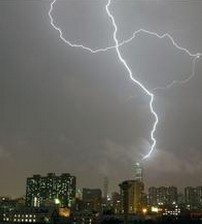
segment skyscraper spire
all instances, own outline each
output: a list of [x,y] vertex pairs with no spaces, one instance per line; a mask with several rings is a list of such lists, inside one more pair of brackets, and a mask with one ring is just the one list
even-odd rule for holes
[[103,191],[103,197],[106,198],[107,198],[109,185],[109,181],[107,176],[104,177]]
[[134,168],[135,174],[135,175],[134,179],[138,181],[143,182],[143,168],[140,163],[135,163],[135,168],[134,166],[135,170]]

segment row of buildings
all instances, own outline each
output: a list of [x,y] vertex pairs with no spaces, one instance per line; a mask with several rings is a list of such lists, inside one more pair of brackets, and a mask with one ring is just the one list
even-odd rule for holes
[[143,170],[138,162],[135,166],[135,176],[134,180],[123,181],[119,186],[120,188],[120,193],[113,193],[111,198],[107,196],[108,190],[108,181],[105,177],[103,195],[101,189],[90,189],[84,188],[81,192],[76,194],[76,177],[66,173],[59,176],[53,173],[48,173],[47,176],[35,175],[31,177],[27,178],[26,187],[26,198],[25,205],[28,207],[38,207],[50,205],[52,203],[58,204],[58,206],[63,207],[71,208],[73,210],[89,210],[101,211],[106,210],[114,206],[116,213],[120,213],[123,211],[131,213],[139,213],[139,212],[143,206],[146,206],[147,202],[146,194],[144,193],[143,174]]
[[157,205],[167,205],[180,204],[180,205],[184,204],[193,209],[201,209],[202,207],[202,186],[194,187],[185,187],[184,190],[184,194],[178,192],[178,191],[177,187],[171,186],[167,187],[163,186],[161,187],[150,187],[148,190],[148,205],[156,206]]
[[[141,207],[163,205],[169,206],[177,204],[185,204],[192,209],[197,209],[202,208],[202,187],[186,187],[184,190],[184,195],[179,193],[177,187],[171,186],[167,187],[163,186],[159,187],[149,187],[147,195],[144,190],[143,175],[142,168],[136,163],[135,178],[131,180],[124,181],[119,185],[120,189],[120,193],[114,192],[108,200],[115,206],[115,201],[114,197],[116,194],[117,203],[119,203],[119,210],[116,204],[116,212],[121,212],[123,209],[130,213],[136,213],[141,210]],[[79,201],[86,202],[84,206],[79,205],[79,208],[84,207],[94,208],[96,210],[100,210],[99,207],[101,206],[102,198],[107,198],[107,194],[102,195],[102,191],[99,189],[89,189],[85,188],[81,191],[76,192],[76,177],[67,173],[59,176],[53,173],[50,173],[45,176],[35,175],[32,177],[27,178],[26,191],[26,206],[31,207],[38,207],[45,206],[52,203],[56,203],[63,207],[73,208],[75,205]]]
[[89,220],[102,214],[145,215],[149,213],[160,213],[166,215],[178,215],[182,210],[191,211],[202,211],[202,187],[186,187],[183,195],[179,193],[177,188],[173,186],[165,187],[166,186],[148,188],[148,193],[145,193],[145,189],[143,181],[143,169],[140,164],[136,163],[134,171],[134,178],[130,180],[126,180],[119,184],[120,192],[113,192],[109,197],[108,190],[108,181],[105,177],[103,194],[101,189],[95,189],[83,188],[83,190],[76,190],[76,177],[68,173],[57,175],[54,173],[48,173],[46,176],[36,175],[27,178],[26,187],[26,195],[24,199],[12,200],[5,198],[0,198],[0,220],[5,222],[9,221],[16,222],[48,222],[53,215],[57,220],[58,216],[68,218],[72,216],[83,219],[84,215]]
[[[108,208],[113,204],[116,208],[116,212],[121,212],[125,207],[126,209],[126,204],[123,198],[125,199],[127,192],[131,195],[126,196],[130,199],[135,197],[135,206],[133,205],[133,210],[129,209],[135,213],[141,206],[142,201],[144,197],[144,203],[146,203],[146,195],[142,192],[144,192],[143,176],[143,170],[140,164],[135,164],[135,180],[125,181],[119,185],[120,187],[120,194],[116,192],[112,194],[112,198],[108,197],[108,181],[106,177],[104,183],[104,188],[103,192],[99,189],[89,189],[85,188],[81,191],[76,191],[76,177],[71,175],[67,173],[62,174],[59,176],[54,173],[48,173],[47,176],[35,175],[27,178],[26,187],[26,192],[25,205],[28,207],[36,207],[47,206],[54,203],[61,207],[65,207],[73,209],[85,209],[89,210],[91,209],[100,211],[103,207]],[[137,209],[136,204],[139,204]],[[118,203],[116,205],[115,199]],[[132,206],[132,200],[130,203]]]

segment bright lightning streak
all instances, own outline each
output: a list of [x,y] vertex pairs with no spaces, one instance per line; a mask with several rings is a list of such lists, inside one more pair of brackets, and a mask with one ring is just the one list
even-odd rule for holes
[[195,76],[195,72],[196,64],[197,59],[201,58],[197,55],[198,56],[195,56],[192,62],[192,71],[190,77],[189,75],[186,79],[179,81],[181,80],[175,80],[166,86],[162,87],[157,87],[153,89],[153,91],[158,90],[163,90],[171,88],[173,85],[178,84],[184,84],[188,82]]
[[150,98],[150,104],[149,102],[151,112],[155,118],[155,120],[151,133],[151,137],[152,143],[151,148],[147,155],[146,155],[142,158],[145,159],[149,157],[153,151],[156,145],[156,140],[154,136],[155,130],[156,132],[156,127],[158,123],[158,116],[156,112],[154,110],[153,105],[154,99],[154,95],[140,82],[136,79],[134,77],[131,70],[128,65],[127,63],[122,56],[119,49],[119,42],[117,38],[117,31],[118,31],[116,23],[114,18],[109,9],[110,3],[111,5],[111,0],[109,0],[106,6],[106,9],[107,13],[111,20],[114,27],[114,31],[113,36],[116,46],[116,51],[119,59],[122,63],[128,72],[129,74],[130,79],[139,86]]
[[146,33],[150,35],[156,36],[157,38],[162,39],[166,37],[168,38],[177,49],[185,52],[191,57],[195,57],[200,58],[198,57],[202,56],[202,53],[198,53],[194,54],[190,52],[190,51],[185,48],[182,47],[176,43],[176,42],[171,35],[167,33],[160,35],[158,33],[150,31],[144,29],[140,29],[136,31],[135,31],[132,36],[128,39],[124,41],[122,41],[119,45],[121,46],[132,41],[136,36],[138,34],[142,32],[142,33]]
[[[202,55],[202,53],[192,53],[187,49],[183,47],[182,47],[178,44],[177,43],[170,34],[167,33],[160,35],[158,33],[143,29],[138,29],[140,30],[135,31],[132,36],[128,39],[121,42],[119,45],[120,46],[124,45],[131,42],[139,33],[145,33],[150,35],[155,36],[160,39],[166,38],[167,37],[171,42],[178,50],[183,51],[191,57],[193,58],[192,63],[192,72],[190,76],[189,75],[186,79],[179,81],[181,80],[175,80],[166,86],[162,87],[157,87],[153,89],[153,91],[158,90],[162,90],[171,88],[174,84],[184,84],[190,81],[195,75],[195,72],[196,62],[198,58],[199,60]],[[132,97],[133,99],[132,95],[129,99],[129,101]]]
[[[50,9],[49,9],[48,13],[52,27],[57,31],[58,31],[60,36],[61,40],[67,44],[72,47],[81,48],[88,51],[92,53],[105,52],[112,49],[116,48],[116,46],[110,46],[105,48],[93,49],[80,44],[74,44],[67,40],[63,35],[62,29],[55,24],[52,14],[53,9],[55,4],[56,4],[57,0],[53,0],[50,5]],[[182,47],[176,43],[176,42],[171,35],[167,33],[160,35],[158,33],[154,32],[144,29],[140,29],[134,32],[132,36],[126,40],[120,42],[118,46],[122,46],[126,44],[131,42],[139,33],[144,33],[155,36],[160,39],[162,39],[166,37],[169,38],[172,43],[176,48],[185,52],[190,56],[200,58],[198,57],[202,56],[202,53],[199,53],[193,54],[185,48]],[[111,4],[111,0],[110,3],[108,4]]]
[[54,22],[54,18],[53,20],[52,14],[53,8],[57,0],[53,0],[51,4],[50,5],[50,9],[48,13],[50,20],[50,22],[52,26],[55,30],[59,32],[60,37],[62,40],[64,42],[70,46],[72,47],[81,48],[88,51],[92,53],[104,52],[111,49],[115,48],[114,46],[106,47],[107,48],[96,49],[92,49],[83,45],[79,44],[73,44],[69,41],[63,36],[63,33],[60,27],[58,27]]
[[[194,58],[192,62],[192,70],[191,75],[187,75],[189,76],[185,79],[183,80],[175,80],[168,84],[169,85],[154,88],[152,91],[153,92],[158,90],[162,90],[169,89],[175,85],[177,84],[182,85],[180,84],[185,84],[191,80],[195,75],[195,71],[196,65],[197,60],[200,59],[199,52]],[[128,102],[136,97],[137,96],[129,96],[127,100],[127,102]]]
[[166,38],[167,37],[175,47],[179,50],[183,51],[193,58],[193,62],[192,71],[191,75],[186,79],[181,81],[176,81],[176,80],[164,87],[158,87],[152,90],[165,89],[167,89],[171,87],[176,83],[183,84],[187,82],[192,78],[194,77],[195,73],[195,67],[197,59],[199,59],[202,55],[202,53],[198,53],[194,54],[185,48],[184,48],[177,44],[171,35],[167,33],[160,35],[158,33],[150,31],[144,29],[140,29],[134,32],[132,36],[126,40],[123,41],[119,43],[118,39],[117,38],[117,33],[118,29],[114,18],[109,9],[110,3],[111,5],[111,0],[108,0],[108,2],[105,8],[108,15],[113,25],[114,29],[113,37],[115,44],[114,46],[110,46],[105,48],[95,49],[90,48],[80,44],[74,44],[67,40],[63,35],[62,29],[56,25],[52,16],[52,12],[55,4],[57,0],[53,0],[50,5],[50,9],[49,9],[48,13],[50,20],[51,25],[55,30],[59,32],[60,39],[65,43],[70,46],[72,47],[81,48],[90,52],[91,53],[105,52],[112,49],[115,49],[117,53],[118,57],[120,61],[124,66],[128,72],[130,79],[142,89],[150,98],[149,104],[150,110],[155,119],[150,135],[152,142],[151,148],[149,151],[143,158],[144,159],[149,158],[155,148],[156,144],[156,140],[154,136],[157,126],[157,125],[159,121],[157,113],[154,110],[153,104],[154,102],[154,94],[147,89],[141,82],[134,78],[132,72],[127,63],[122,56],[119,48],[124,45],[131,42],[139,33],[144,33],[155,36],[160,39]]

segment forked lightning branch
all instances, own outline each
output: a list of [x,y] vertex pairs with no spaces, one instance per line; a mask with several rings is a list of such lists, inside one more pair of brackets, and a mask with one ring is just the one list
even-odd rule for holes
[[130,68],[127,63],[127,62],[122,55],[119,48],[124,45],[129,43],[135,38],[137,34],[142,32],[147,35],[151,35],[157,38],[162,39],[166,37],[169,39],[170,43],[176,47],[180,51],[182,51],[187,54],[192,58],[192,71],[191,75],[187,78],[181,81],[175,80],[166,86],[160,87],[155,88],[155,90],[160,89],[167,89],[171,87],[175,84],[183,84],[187,82],[194,77],[195,73],[195,68],[197,59],[199,59],[202,55],[202,53],[192,53],[187,49],[180,46],[174,39],[171,35],[167,33],[160,35],[155,32],[143,29],[140,29],[134,32],[132,36],[126,40],[119,42],[117,36],[118,29],[115,18],[110,10],[111,0],[108,1],[105,7],[108,16],[113,26],[113,39],[115,44],[113,46],[109,46],[105,48],[95,49],[90,48],[85,46],[81,44],[76,44],[72,43],[65,38],[63,34],[62,30],[59,26],[55,24],[53,14],[54,7],[58,0],[53,0],[50,5],[50,9],[48,13],[52,27],[58,32],[61,40],[65,43],[71,47],[80,48],[87,51],[92,54],[109,51],[110,50],[115,49],[119,62],[125,67],[126,71],[130,78],[132,82],[140,87],[144,93],[146,93],[149,98],[149,105],[150,111],[154,119],[153,125],[150,134],[151,146],[146,155],[143,156],[143,160],[149,157],[155,149],[157,142],[155,135],[159,120],[157,112],[155,110],[154,105],[155,96],[153,91],[147,89],[141,81],[136,79],[135,74]]

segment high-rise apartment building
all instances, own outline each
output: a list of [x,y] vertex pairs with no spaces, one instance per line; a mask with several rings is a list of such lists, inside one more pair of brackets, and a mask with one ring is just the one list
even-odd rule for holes
[[154,187],[150,187],[148,190],[148,195],[149,205],[153,206],[160,205],[173,205],[177,203],[178,201],[178,192],[177,188],[173,186],[167,187],[165,187],[163,186],[158,188]]
[[155,187],[150,187],[148,190],[148,204],[152,206],[154,206],[158,205],[158,189]]
[[27,178],[26,189],[26,205],[30,207],[39,207],[43,205],[48,201],[53,201],[63,207],[72,207],[73,203],[75,199],[76,187],[76,178],[75,176],[71,176],[69,173],[65,173],[57,177],[54,173],[50,173],[46,175],[48,176],[34,175],[31,177]]
[[201,209],[202,207],[202,186],[194,187],[189,187],[191,186],[187,187],[186,187],[184,192],[185,198],[185,202],[189,209]]
[[121,202],[121,209],[124,214],[137,214],[142,212],[142,209],[144,205],[145,200],[145,195],[143,191],[144,191],[144,183],[136,180],[128,180],[123,182],[118,186],[120,186]]
[[117,192],[112,192],[111,196],[112,196],[111,198],[112,206],[114,213],[117,214],[121,213],[121,195]]
[[167,192],[168,196],[167,201],[169,205],[173,204],[177,204],[178,202],[178,192],[177,187],[171,186],[169,188],[168,186]]
[[85,188],[84,187],[82,196],[83,202],[83,209],[87,211],[99,211],[101,210],[102,200],[102,191],[99,189],[93,189]]
[[191,207],[195,206],[197,202],[197,198],[196,189],[193,187],[189,187],[191,186],[187,187],[186,187],[184,191],[185,199],[185,204],[191,206]]
[[167,205],[168,203],[168,188],[163,186],[161,186],[160,188],[159,186],[157,193],[158,191],[158,204],[162,204]]
[[198,186],[199,187],[196,187],[197,201],[198,207],[201,208],[202,208],[202,186]]

